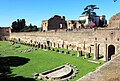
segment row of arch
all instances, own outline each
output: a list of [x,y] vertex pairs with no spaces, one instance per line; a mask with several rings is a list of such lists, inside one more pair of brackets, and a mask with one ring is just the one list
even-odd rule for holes
[[[114,56],[115,52],[115,46],[111,44],[109,45],[107,45],[105,49],[103,49],[107,51],[104,56],[104,58],[106,58],[107,61],[111,60],[113,54]],[[45,47],[47,44],[47,46],[58,47],[59,49],[59,47],[63,48],[68,49],[68,47],[69,45],[63,43],[61,44],[56,43],[52,41],[52,42],[49,40],[48,39],[45,43]],[[95,54],[94,56],[98,59],[99,58],[100,44],[96,44],[96,45],[97,46],[93,45],[95,48],[93,49],[97,51],[93,53]],[[41,43],[41,47],[43,48],[44,47]],[[20,38],[17,40],[20,41]],[[40,46],[40,44],[37,45]],[[91,48],[90,51],[91,53]],[[71,44],[70,45],[71,47]],[[78,51],[78,48],[77,49]],[[97,52],[98,53],[96,53],[96,52]],[[106,55],[107,56],[105,56],[105,55]]]
[[[104,61],[108,61],[112,59],[114,55],[115,53],[116,55],[116,51],[117,51],[115,47],[117,47],[111,44],[105,44],[105,47],[103,47],[103,44],[100,48],[100,44],[95,43],[94,46],[94,58],[92,59],[96,60],[102,58],[104,59]],[[100,56],[99,54],[101,53],[105,55],[104,56]],[[102,47],[102,51],[101,49]],[[105,58],[103,58],[103,57],[104,57]]]
[[[111,44],[107,47],[107,59],[108,61],[111,60],[113,54],[114,56],[115,53],[115,46]],[[50,42],[51,41],[47,41],[49,45]],[[98,46],[98,52],[99,52],[99,44]],[[55,47],[55,44],[54,45]],[[99,54],[99,53],[98,53],[98,54]]]

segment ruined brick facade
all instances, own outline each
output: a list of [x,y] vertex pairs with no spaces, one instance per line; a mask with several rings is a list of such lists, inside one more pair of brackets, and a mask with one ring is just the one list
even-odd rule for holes
[[42,30],[44,31],[53,30],[66,29],[77,29],[81,27],[81,23],[80,25],[79,20],[65,20],[65,16],[60,16],[56,15],[47,20],[43,20],[42,23]]
[[62,29],[66,29],[66,24],[65,17],[64,16],[60,16],[56,15],[47,20],[43,20],[42,23],[42,30],[44,31],[53,30]]
[[11,32],[11,28],[9,27],[0,27],[0,40],[4,40],[9,39]]
[[81,22],[80,24],[79,20],[69,20],[65,21],[67,22],[67,29],[80,29],[81,27]]
[[120,12],[116,14],[117,15],[112,16],[110,20],[109,21],[109,27],[118,28],[120,27]]

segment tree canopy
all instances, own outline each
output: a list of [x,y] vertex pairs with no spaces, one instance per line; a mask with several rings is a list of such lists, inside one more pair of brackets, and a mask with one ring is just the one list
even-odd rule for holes
[[96,5],[88,5],[84,8],[84,12],[81,14],[84,15],[88,16],[89,21],[91,21],[92,17],[92,16],[96,16],[96,12],[94,12],[95,9],[99,9],[100,8],[96,7]]
[[113,0],[115,2],[118,0]]
[[26,22],[25,19],[17,19],[17,21],[12,22],[12,28],[14,32],[19,32],[26,26]]
[[39,30],[38,29],[36,25],[29,24],[31,25],[27,26],[26,23],[25,19],[17,19],[17,21],[12,22],[12,32],[24,32],[35,31]]

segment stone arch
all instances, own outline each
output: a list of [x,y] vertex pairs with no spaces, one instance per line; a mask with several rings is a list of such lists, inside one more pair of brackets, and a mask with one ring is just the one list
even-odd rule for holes
[[40,47],[41,47],[42,50],[43,48],[43,44],[42,43]]
[[38,48],[40,48],[40,41],[38,44]]
[[50,41],[48,39],[47,44],[47,46],[50,46]]
[[4,36],[2,40],[4,41],[7,41],[7,38],[5,37]]
[[108,60],[111,60],[111,56],[115,54],[115,46],[113,45],[109,45],[108,48]]
[[19,37],[18,39],[19,43],[21,40]]

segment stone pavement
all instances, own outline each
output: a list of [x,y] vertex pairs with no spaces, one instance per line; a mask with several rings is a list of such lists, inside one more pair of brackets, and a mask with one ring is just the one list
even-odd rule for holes
[[112,60],[99,67],[96,71],[90,73],[84,76],[78,80],[76,81],[120,81],[120,54],[118,55]]

